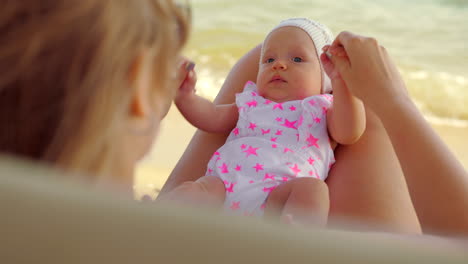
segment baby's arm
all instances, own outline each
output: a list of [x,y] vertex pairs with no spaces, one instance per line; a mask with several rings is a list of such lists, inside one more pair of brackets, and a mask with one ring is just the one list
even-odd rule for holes
[[207,132],[214,133],[222,133],[231,131],[234,127],[238,118],[238,110],[236,104],[230,104],[216,105],[212,102],[202,97],[195,94],[195,90],[196,76],[194,70],[190,69],[187,74],[185,79],[178,90],[175,99],[175,104],[184,117],[194,126]]
[[[363,103],[353,95],[347,87],[331,61],[326,54],[327,50],[326,48],[325,51],[320,57],[325,71],[331,80],[332,84],[334,98],[332,107],[330,107],[327,113],[327,125],[330,136],[337,142],[341,144],[353,144],[359,139],[364,132],[366,126],[365,113]],[[346,52],[332,54],[334,56],[346,56]]]
[[364,131],[366,124],[364,107],[361,101],[351,94],[348,88],[346,87],[341,79],[332,79],[332,85],[334,93],[334,98],[332,107],[327,111],[327,123],[330,136],[339,144],[353,144],[360,138]]

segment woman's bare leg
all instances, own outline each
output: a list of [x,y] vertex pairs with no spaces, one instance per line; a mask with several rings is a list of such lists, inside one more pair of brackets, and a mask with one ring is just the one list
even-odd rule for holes
[[362,224],[364,228],[393,231],[405,233],[421,233],[421,228],[408,192],[407,186],[400,166],[391,144],[380,121],[372,112],[366,109],[367,121],[366,131],[358,142],[349,146],[339,146],[335,151],[336,162],[329,174],[327,181],[330,191],[330,218]]
[[298,224],[302,226],[317,227],[326,227],[330,206],[329,199],[329,195],[327,185],[321,180],[308,177],[303,177],[291,180],[276,187],[270,194],[265,205],[265,217],[275,220],[276,219],[287,219],[287,217],[291,217],[292,224]]
[[[367,113],[367,127],[365,133],[357,143],[349,146],[339,146],[336,151],[337,162],[330,172],[327,182],[330,194],[330,217],[349,220],[386,230],[399,232],[418,233],[421,229],[409,196],[406,184],[400,167],[384,129],[379,120],[373,114]],[[225,142],[227,135],[220,135],[210,134],[197,131],[187,149],[171,174],[162,191],[164,193],[187,181],[193,181],[204,175],[206,171],[206,165],[214,152],[218,148]],[[250,80],[255,81],[258,70],[258,62],[260,55],[260,47],[259,45],[241,58],[229,74],[216,100],[217,103],[233,103],[236,93],[241,91],[246,81]]]
[[204,176],[195,181],[191,181],[185,182],[165,194],[158,196],[157,200],[160,202],[166,202],[166,201],[185,204],[185,205],[190,204],[198,207],[219,208],[223,205],[225,198],[225,186],[223,182],[220,178],[212,176]]

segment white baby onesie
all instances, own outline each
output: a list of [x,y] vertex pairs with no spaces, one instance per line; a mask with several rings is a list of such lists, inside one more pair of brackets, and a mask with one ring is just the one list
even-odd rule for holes
[[309,97],[302,100],[297,100],[280,103],[273,102],[258,95],[256,85],[252,82],[247,82],[242,93],[236,95],[236,101],[239,111],[239,120],[223,146],[216,151],[208,164],[206,175],[217,176],[223,180],[226,187],[226,198],[224,206],[227,212],[235,214],[262,216],[266,199],[270,192],[280,184],[296,177],[315,177],[325,181],[331,165],[335,162],[327,131],[326,118],[326,112],[332,103],[333,97],[329,94],[323,94]]

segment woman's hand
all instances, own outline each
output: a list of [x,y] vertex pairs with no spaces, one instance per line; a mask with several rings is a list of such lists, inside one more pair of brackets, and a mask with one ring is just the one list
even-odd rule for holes
[[[377,41],[373,38],[365,37],[344,31],[339,34],[331,45],[325,48],[331,55],[331,61],[339,75],[353,94],[360,99],[367,105],[377,111],[382,107],[389,106],[396,102],[401,102],[401,100],[408,100],[408,96],[405,83],[403,81],[395,65],[391,60],[385,48],[379,45]],[[327,56],[322,55],[321,60],[326,66],[327,60]],[[329,76],[337,78],[336,72],[334,76]]]
[[[347,32],[341,32],[328,50],[332,54],[331,59],[335,67],[351,92],[360,99],[377,113],[388,134],[403,171],[413,203],[424,231],[434,233],[457,236],[468,235],[468,175],[465,169],[433,129],[409,98],[405,85],[397,69],[384,48],[380,46],[375,39],[360,36]],[[345,50],[346,56],[333,56]]]

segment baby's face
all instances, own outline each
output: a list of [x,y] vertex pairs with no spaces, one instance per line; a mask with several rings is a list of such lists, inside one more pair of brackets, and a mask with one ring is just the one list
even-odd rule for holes
[[321,69],[315,49],[315,45],[307,33],[301,29],[296,27],[282,27],[273,31],[267,38],[264,44],[263,50],[263,54],[261,54],[259,72],[257,78],[257,83],[259,94],[266,98],[275,102],[282,102],[303,99],[310,96],[320,94],[321,90]]

